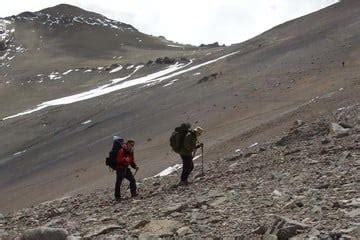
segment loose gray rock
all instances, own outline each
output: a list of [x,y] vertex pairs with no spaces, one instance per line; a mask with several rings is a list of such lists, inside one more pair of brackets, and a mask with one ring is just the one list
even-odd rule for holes
[[187,206],[187,204],[183,204],[179,203],[177,204],[175,204],[170,206],[165,209],[163,213],[166,215],[168,215],[174,212],[179,212],[186,208]]
[[[299,230],[303,230],[309,228],[309,226],[305,224],[295,221],[285,217],[277,216],[273,216],[276,218],[272,226],[268,230],[264,236],[273,235],[275,235],[278,237],[276,239],[282,240],[286,240],[297,235]],[[271,237],[270,239],[274,239],[273,238],[272,236]]]
[[132,227],[133,229],[137,229],[142,227],[149,223],[151,221],[147,220],[142,220],[135,222],[133,226]]
[[335,123],[331,123],[331,129],[334,134],[335,137],[337,138],[341,138],[349,135],[349,129],[346,129],[339,125],[340,124]]
[[265,235],[263,239],[264,240],[278,240],[278,239],[277,235],[271,234],[267,235]]
[[55,228],[39,227],[40,228],[36,228],[25,231],[22,237],[23,239],[24,240],[50,240],[48,239],[55,240],[64,240],[67,238],[68,234],[68,232],[64,229],[59,228]]
[[97,236],[101,234],[108,233],[112,231],[117,229],[121,229],[123,227],[119,225],[109,225],[107,226],[101,226],[88,233],[84,238],[89,239]]
[[144,233],[148,233],[154,235],[156,235],[160,237],[166,237],[171,236],[175,233],[177,229],[181,227],[183,225],[179,222],[174,220],[163,219],[161,220],[153,220],[146,224],[142,230]]
[[152,234],[146,233],[141,233],[138,238],[138,240],[157,240],[161,239],[160,237]]
[[191,228],[187,226],[186,226],[179,228],[176,233],[177,233],[177,235],[181,237],[186,235],[188,234],[192,234],[193,232]]
[[356,218],[354,217],[360,216],[360,208],[356,208],[358,209],[355,209],[351,211],[346,213],[347,216],[351,218]]

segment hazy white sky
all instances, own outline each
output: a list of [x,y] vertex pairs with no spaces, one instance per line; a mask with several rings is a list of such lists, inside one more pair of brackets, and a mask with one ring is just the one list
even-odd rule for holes
[[179,1],[169,0],[53,0],[12,0],[14,1],[1,0],[0,17],[4,17],[16,14],[25,11],[36,11],[62,3],[67,3],[102,14],[110,18],[133,25],[137,29],[145,33],[157,36],[162,35],[168,39],[183,43],[187,43],[198,45],[201,43],[211,43],[217,41],[221,44],[228,44],[241,42],[259,34],[262,32],[288,20],[310,13],[339,1],[335,0],[221,0],[183,0]]

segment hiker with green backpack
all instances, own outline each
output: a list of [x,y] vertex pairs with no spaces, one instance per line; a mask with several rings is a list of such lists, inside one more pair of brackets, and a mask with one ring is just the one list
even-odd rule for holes
[[196,127],[195,129],[191,129],[191,125],[188,123],[184,123],[175,129],[170,138],[170,145],[175,152],[179,154],[182,160],[183,164],[181,177],[179,186],[189,185],[188,178],[194,167],[193,161],[194,153],[197,148],[203,147],[203,144],[198,142],[198,137],[203,133],[203,129],[200,127]]

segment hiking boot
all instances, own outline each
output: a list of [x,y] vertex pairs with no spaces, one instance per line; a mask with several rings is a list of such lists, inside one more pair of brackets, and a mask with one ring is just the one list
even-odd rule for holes
[[132,199],[133,198],[138,196],[140,194],[136,193],[133,193],[135,194],[131,194]]

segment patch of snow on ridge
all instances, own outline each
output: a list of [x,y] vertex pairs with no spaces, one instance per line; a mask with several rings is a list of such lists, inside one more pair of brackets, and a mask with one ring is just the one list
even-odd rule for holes
[[119,65],[119,66],[111,70],[109,73],[114,73],[119,71],[123,69],[122,65]]
[[251,148],[256,146],[260,143],[257,142],[253,144],[248,147]]
[[[171,166],[165,169],[159,173],[154,176],[155,177],[161,177],[169,175],[178,170],[182,168],[182,164],[177,164],[173,166]],[[196,160],[201,157],[201,153],[200,155],[194,157],[193,160]]]
[[58,72],[53,72],[48,75],[48,76],[50,80],[56,80],[62,78],[60,77]]
[[133,65],[131,65],[125,68],[128,70],[131,69],[135,66]]
[[175,80],[172,80],[168,83],[163,86],[164,87],[166,87],[172,85],[177,81],[179,80],[177,79],[173,79]]
[[183,46],[174,45],[170,44],[167,44],[167,46],[172,47],[178,48],[182,48]]
[[[168,68],[143,77],[133,79],[126,82],[123,82],[116,84],[107,84],[91,90],[77,94],[72,95],[65,97],[44,102],[38,105],[33,109],[29,109],[23,112],[10,116],[4,118],[1,120],[5,120],[14,118],[25,115],[42,110],[49,107],[54,106],[65,105],[73,103],[90,99],[96,97],[111,93],[112,92],[117,91],[121,89],[127,88],[141,84],[143,84],[155,78],[165,75],[182,68],[188,65],[180,64],[176,63]],[[137,70],[144,66],[142,64],[141,66],[137,66],[135,70],[132,74]],[[115,78],[114,82],[118,81],[120,80]],[[124,78],[119,79],[122,81],[125,79]],[[131,75],[127,76],[130,77]]]
[[73,71],[72,69],[71,69],[67,71],[62,73],[62,75],[66,75]]
[[145,66],[143,65],[138,65],[140,66],[136,66],[135,70],[130,74],[129,75],[122,78],[119,78],[111,80],[111,81],[113,84],[118,83],[125,80],[130,77],[143,67]]
[[178,170],[182,168],[182,165],[181,164],[177,164],[173,166],[171,166],[169,167],[160,172],[159,174],[155,175],[155,177],[161,177],[169,175]]
[[16,156],[26,152],[28,150],[22,150],[24,151],[20,151],[18,152],[13,154],[13,156]]
[[[194,66],[183,70],[180,70],[192,64],[192,61],[186,64],[180,63],[176,63],[172,65],[167,68],[151,74],[141,77],[133,79],[124,82],[124,78],[112,80],[113,83],[103,85],[91,90],[76,94],[52,100],[48,101],[38,104],[35,108],[31,109],[4,118],[1,120],[6,120],[33,113],[52,106],[56,106],[65,105],[86,100],[107,94],[123,89],[143,84],[148,84],[154,82],[158,83],[164,80],[169,79],[184,73],[197,69],[201,67],[218,61],[227,57],[238,53],[240,51],[237,51],[218,58]],[[126,77],[127,78],[133,74],[139,69],[143,67],[143,64],[135,68],[134,72]]]
[[92,122],[92,120],[88,120],[83,122],[80,124],[84,125],[88,124]]
[[[172,78],[174,77],[190,71],[194,70],[212,63],[216,62],[225,58],[233,55],[239,53],[239,51],[237,51],[220,57],[206,62],[202,63],[186,69],[176,72],[166,76],[160,77],[156,79],[152,80],[152,82],[156,82],[159,83],[170,78]],[[192,63],[192,62],[193,61],[189,62]]]

